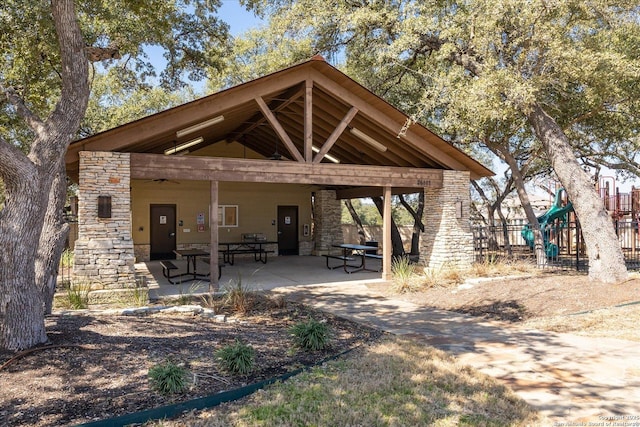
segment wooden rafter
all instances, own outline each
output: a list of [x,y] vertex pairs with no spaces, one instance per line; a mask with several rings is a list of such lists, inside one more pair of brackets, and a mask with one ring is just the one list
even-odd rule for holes
[[[386,130],[392,133],[398,134],[402,127],[403,123],[398,123],[374,108],[369,108],[366,103],[355,94],[351,92],[334,81],[319,73],[315,73],[314,78],[316,84],[328,92],[353,105],[357,105],[361,106],[361,111]],[[457,169],[464,170],[467,168],[462,163],[443,151],[438,150],[425,144],[412,144],[413,149],[416,149],[440,162],[450,165]],[[405,135],[407,141],[413,141],[419,139],[410,129]]]
[[275,131],[277,135],[284,144],[293,157],[299,162],[305,162],[304,158],[297,149],[284,128],[270,109],[262,97],[258,96],[255,99],[260,109]]
[[320,163],[324,157],[329,151],[348,125],[358,112],[358,108],[352,107],[343,118],[341,121],[324,143],[319,151],[313,160],[314,163]]
[[[273,100],[269,106],[270,110],[274,112],[278,112],[284,109],[301,97],[305,93],[303,85],[296,85],[285,92],[282,96],[282,100]],[[249,124],[239,129],[237,129],[229,134],[228,139],[233,140],[241,140],[241,138],[266,122],[266,119],[263,114],[257,113],[248,120]]]
[[313,145],[313,81],[308,78],[305,82],[305,91],[304,114],[304,155],[306,162],[312,162],[313,158],[312,143]]

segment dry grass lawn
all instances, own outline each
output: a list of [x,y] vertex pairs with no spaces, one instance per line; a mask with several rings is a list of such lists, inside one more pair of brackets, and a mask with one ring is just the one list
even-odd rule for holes
[[343,360],[332,362],[238,401],[205,411],[189,414],[178,420],[151,423],[147,426],[175,427],[187,425],[195,427],[250,426],[518,426],[546,424],[533,410],[510,390],[495,380],[470,368],[458,364],[455,359],[443,352],[406,339],[394,337],[359,350]]
[[566,333],[571,333],[584,336],[599,337],[604,337],[640,341],[640,304],[633,304],[618,307],[599,309],[582,313],[569,315],[545,317],[526,321],[521,325],[524,327]]

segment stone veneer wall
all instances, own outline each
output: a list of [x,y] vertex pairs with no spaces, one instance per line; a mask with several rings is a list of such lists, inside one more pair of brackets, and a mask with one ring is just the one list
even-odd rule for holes
[[[436,268],[447,266],[462,268],[469,268],[474,261],[473,241],[469,219],[470,199],[469,188],[470,176],[468,171],[454,171],[444,170],[443,175],[443,187],[439,189],[425,188],[425,205],[423,220],[425,231],[420,237],[420,259],[427,267]],[[462,218],[456,218],[456,201],[462,202]]]
[[336,199],[336,192],[333,190],[321,190],[315,192],[314,203],[314,229],[315,247],[314,254],[319,255],[328,254],[331,249],[331,245],[335,243],[343,243],[343,236],[341,224],[341,206],[340,201]]
[[141,262],[150,261],[150,244],[134,244],[134,250],[135,258],[136,262]]
[[[74,275],[76,280],[85,280],[90,283],[93,289],[114,289],[135,287],[134,264],[135,260],[133,241],[131,235],[130,182],[130,158],[128,153],[94,152],[80,152],[80,166],[78,212],[78,222],[79,234],[74,251]],[[112,218],[98,218],[98,196],[112,196]]]

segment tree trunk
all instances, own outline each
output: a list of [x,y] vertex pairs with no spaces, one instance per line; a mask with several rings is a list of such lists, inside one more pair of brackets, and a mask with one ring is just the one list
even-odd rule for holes
[[359,243],[364,245],[366,240],[366,235],[363,226],[362,222],[359,217],[350,199],[346,199],[345,204],[353,220],[356,224],[358,232],[359,238]]
[[400,202],[405,208],[412,215],[414,222],[412,233],[411,248],[410,255],[419,256],[420,248],[419,250],[420,235],[425,229],[422,219],[424,208],[424,191],[418,193],[418,206],[415,211],[410,204],[405,200],[403,194],[399,195]]
[[503,158],[508,165],[511,171],[511,175],[514,181],[521,205],[524,209],[527,220],[532,230],[534,238],[534,250],[537,265],[541,267],[547,264],[547,259],[544,246],[544,242],[542,232],[538,220],[532,207],[525,186],[524,178],[515,158],[508,150],[503,150],[496,146],[494,148],[502,154]]
[[545,148],[554,170],[574,207],[577,216],[582,226],[582,234],[586,245],[589,264],[589,279],[607,283],[616,283],[627,279],[628,275],[622,251],[613,227],[612,221],[608,214],[589,177],[582,169],[576,159],[567,138],[558,125],[539,105],[534,104],[528,116],[529,123],[533,126],[536,135]]
[[500,206],[501,205],[497,205],[496,211],[501,221],[501,226],[503,235],[504,247],[508,255],[511,256],[513,255],[512,248],[510,242],[507,219],[505,218]]
[[66,175],[65,162],[61,161],[52,185],[39,246],[35,269],[37,283],[41,284],[42,290],[45,314],[51,313],[61,255],[63,251],[69,227],[62,216],[66,198]]
[[[400,234],[396,223],[392,217],[391,220],[391,229],[392,251],[392,257],[400,257],[405,255],[405,253],[401,235]],[[383,202],[383,198],[380,196],[374,196],[376,197],[371,197],[377,208],[381,216],[383,216],[384,209]]]
[[35,281],[35,262],[46,202],[45,191],[41,189],[47,184],[40,179],[37,169],[33,166],[29,172],[25,171],[22,179],[6,182],[6,201],[4,209],[0,213],[0,245],[3,255],[0,261],[0,284],[3,288],[0,292],[0,347],[9,350],[19,350],[47,342],[47,337],[44,322],[42,294]]
[[487,225],[487,249],[497,251],[499,248],[497,237],[497,233],[495,223],[495,209],[497,204],[491,202],[482,188],[477,182],[472,180],[471,183],[485,203],[487,212],[487,219],[484,221]]
[[31,127],[36,136],[27,157],[10,143],[0,139],[0,176],[6,185],[7,197],[5,207],[0,213],[0,246],[4,253],[0,260],[0,348],[11,350],[25,349],[47,341],[44,323],[44,308],[43,289],[50,289],[51,283],[36,282],[36,263],[40,265],[37,279],[47,281],[45,266],[55,264],[61,254],[54,256],[52,260],[37,260],[41,256],[49,256],[50,251],[40,249],[38,244],[57,238],[43,231],[50,193],[65,198],[60,186],[52,187],[55,175],[61,171],[66,150],[86,111],[89,96],[88,67],[85,51],[85,43],[78,25],[72,0],[51,0],[51,8],[60,47],[61,66],[59,71],[61,78],[60,98],[45,123],[32,113],[21,99],[11,90],[7,90],[7,97],[22,117]]

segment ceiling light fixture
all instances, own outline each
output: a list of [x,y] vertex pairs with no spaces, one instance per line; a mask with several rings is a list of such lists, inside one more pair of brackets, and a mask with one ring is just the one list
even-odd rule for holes
[[[341,162],[336,158],[328,154],[325,154],[324,157],[325,158],[330,161],[337,164]],[[312,151],[315,153],[317,153],[321,150],[315,146],[312,146]]]
[[356,128],[351,128],[350,131],[352,134],[364,142],[368,144],[377,150],[381,152],[387,152],[387,147],[382,144],[366,134]]
[[205,121],[178,131],[176,133],[176,138],[181,138],[181,137],[198,131],[221,122],[224,120],[224,116],[221,115]]
[[173,147],[164,151],[165,156],[166,155],[171,155],[190,147],[201,143],[204,141],[203,137],[199,137],[197,138],[192,140]]

